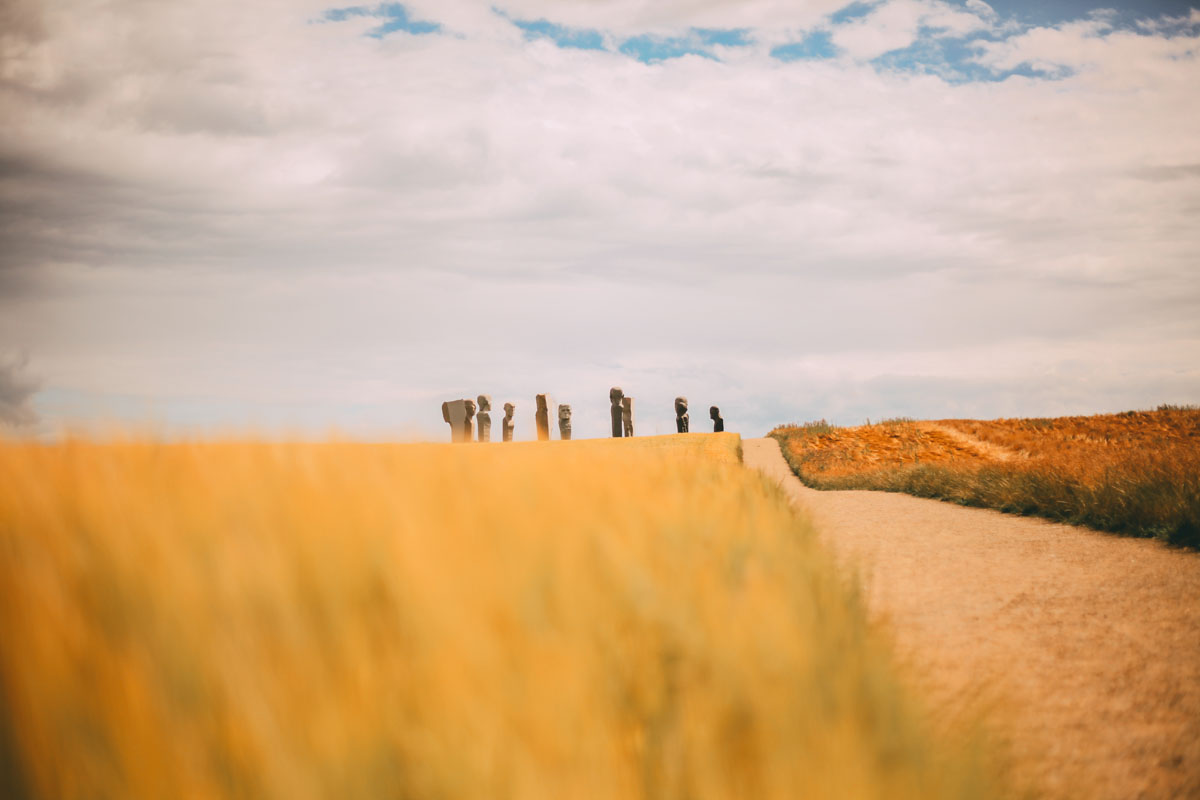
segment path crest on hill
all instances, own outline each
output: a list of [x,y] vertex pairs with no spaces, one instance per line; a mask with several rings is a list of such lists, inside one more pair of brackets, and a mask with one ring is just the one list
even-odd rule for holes
[[978,437],[956,429],[950,426],[933,422],[916,422],[918,427],[927,431],[932,430],[943,434],[972,449],[985,458],[992,458],[998,461],[1008,461],[1020,457],[1020,454],[1001,445],[986,441]]
[[810,514],[820,534],[840,560],[863,575],[872,614],[890,623],[901,659],[911,666],[920,686],[934,702],[953,708],[981,696],[997,706],[994,723],[1011,743],[1020,781],[1029,781],[1049,795],[1115,799],[1200,797],[1200,555],[1146,540],[1122,538],[1086,529],[899,494],[867,491],[818,491],[804,486],[789,469],[774,438],[744,440],[744,462],[780,485],[799,508]]

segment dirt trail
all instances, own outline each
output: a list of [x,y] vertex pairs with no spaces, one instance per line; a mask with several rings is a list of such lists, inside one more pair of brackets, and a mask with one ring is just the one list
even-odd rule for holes
[[782,485],[800,508],[807,509],[830,547],[864,576],[873,613],[890,621],[900,653],[934,701],[955,706],[985,687],[1003,736],[1011,742],[1020,777],[1049,794],[1085,798],[1200,797],[1200,555],[1171,550],[1154,541],[1126,539],[1073,527],[897,494],[861,491],[821,492],[804,487],[790,472],[774,439],[744,440],[744,461]]

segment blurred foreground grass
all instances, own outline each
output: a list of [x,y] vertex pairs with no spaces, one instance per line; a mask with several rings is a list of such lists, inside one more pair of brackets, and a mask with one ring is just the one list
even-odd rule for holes
[[860,598],[777,490],[739,465],[740,439],[726,434],[499,446],[128,442],[0,443],[0,741],[5,795],[44,798],[252,797],[269,798],[988,797],[1001,791],[983,747],[932,725],[898,681],[886,639],[868,624]]

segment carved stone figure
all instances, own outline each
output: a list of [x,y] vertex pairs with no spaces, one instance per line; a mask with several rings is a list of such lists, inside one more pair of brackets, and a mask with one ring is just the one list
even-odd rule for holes
[[623,428],[622,423],[622,402],[624,395],[623,390],[619,387],[612,387],[610,390],[610,402],[611,406],[610,410],[612,433],[612,437],[617,438],[622,437]]
[[710,417],[713,422],[713,432],[724,432],[724,422],[720,415],[719,407],[713,405],[710,409]]
[[571,409],[570,405],[563,404],[558,406],[558,422],[561,440],[570,440],[572,431],[571,424]]
[[685,433],[689,432],[688,402],[686,397],[676,397],[674,403],[676,415],[678,433]]
[[477,399],[479,409],[476,419],[477,440],[480,442],[489,442],[490,438],[491,418],[490,419],[491,401],[490,396],[484,395],[479,395]]
[[633,398],[627,396],[622,398],[621,403],[621,415],[624,437],[630,437],[634,436],[633,416]]
[[463,422],[462,442],[471,442],[473,438],[473,429],[472,422],[477,409],[476,402],[470,399],[462,400],[465,411],[465,418]]
[[442,408],[444,420],[450,425],[452,438],[452,442],[469,442],[472,438],[472,424],[471,420],[475,412],[475,402],[470,400],[456,400],[444,403]]
[[539,394],[535,396],[536,409],[535,418],[538,441],[546,441],[550,439],[550,422],[549,418],[551,401],[547,394]]
[[513,437],[514,421],[513,417],[515,409],[514,403],[506,402],[504,406],[505,415],[502,421],[502,437],[504,442],[511,442]]

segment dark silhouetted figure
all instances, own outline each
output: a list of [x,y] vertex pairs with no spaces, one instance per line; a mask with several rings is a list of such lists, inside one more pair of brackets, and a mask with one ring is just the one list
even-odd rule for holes
[[623,433],[622,412],[622,402],[624,395],[623,390],[619,387],[612,387],[610,390],[610,402],[611,406],[610,410],[612,437],[617,438],[621,438]]
[[677,397],[674,404],[675,408],[677,424],[677,433],[685,433],[689,432],[688,402],[686,397]]
[[713,432],[724,432],[724,422],[720,415],[719,407],[713,405],[710,409],[710,416],[713,422]]

